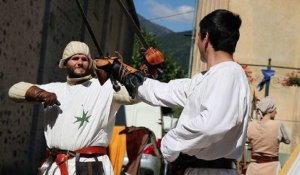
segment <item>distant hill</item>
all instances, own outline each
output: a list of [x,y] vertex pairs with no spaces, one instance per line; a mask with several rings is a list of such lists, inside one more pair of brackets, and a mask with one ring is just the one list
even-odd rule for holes
[[185,73],[188,73],[190,56],[191,40],[192,31],[178,32],[174,32],[171,30],[165,27],[158,24],[152,22],[146,19],[140,15],[138,15],[139,20],[141,28],[147,32],[148,32],[155,35],[162,49],[172,60],[176,61],[178,65],[179,65],[183,68]]
[[184,32],[176,32],[167,34],[157,37],[158,41],[161,45],[162,49],[169,55],[171,59],[175,61],[184,69],[185,73],[188,73],[190,56],[191,45],[191,41],[192,31],[186,31]]
[[174,33],[173,31],[169,29],[158,24],[152,22],[146,19],[140,15],[138,15],[139,20],[141,28],[146,31],[154,35],[159,36],[166,35],[164,34]]

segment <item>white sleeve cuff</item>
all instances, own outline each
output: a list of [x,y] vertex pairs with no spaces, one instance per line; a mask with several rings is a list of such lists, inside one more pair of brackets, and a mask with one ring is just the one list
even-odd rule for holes
[[28,89],[32,86],[33,86],[33,84],[25,82],[20,82],[15,84],[11,87],[10,88],[8,94],[10,98],[12,98],[13,100],[22,101],[20,100],[25,100],[25,95]]
[[126,105],[135,104],[140,102],[140,100],[136,98],[132,99],[129,94],[125,87],[123,86],[122,85],[120,91],[114,93],[113,98],[113,100],[117,103],[122,105]]
[[161,151],[163,155],[164,159],[165,159],[169,162],[172,162],[176,160],[180,153],[179,151],[176,151],[176,149],[178,142],[175,135],[174,134],[174,130],[172,129],[162,138],[161,147]]

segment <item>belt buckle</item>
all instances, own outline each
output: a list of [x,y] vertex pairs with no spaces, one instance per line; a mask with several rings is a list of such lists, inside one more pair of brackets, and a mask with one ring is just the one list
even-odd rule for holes
[[236,161],[232,161],[231,164],[232,169],[237,169],[237,162]]
[[67,153],[68,156],[75,157],[76,155],[77,154],[73,151],[68,150]]

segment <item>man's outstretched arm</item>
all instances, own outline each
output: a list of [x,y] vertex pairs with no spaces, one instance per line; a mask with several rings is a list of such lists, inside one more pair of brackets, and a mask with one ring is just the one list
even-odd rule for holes
[[9,90],[8,94],[10,98],[17,102],[22,102],[26,101],[33,102],[43,102],[44,106],[44,107],[56,105],[60,105],[60,103],[57,99],[56,94],[51,92],[46,91],[33,84],[25,82],[20,82],[15,84],[9,89]]

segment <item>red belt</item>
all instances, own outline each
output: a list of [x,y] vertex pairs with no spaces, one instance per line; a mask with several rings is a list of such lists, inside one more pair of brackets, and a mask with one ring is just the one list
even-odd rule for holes
[[82,157],[93,157],[103,155],[105,155],[107,150],[106,147],[96,146],[89,146],[91,147],[87,147],[73,151],[64,150],[56,149],[48,149],[49,156],[55,157],[54,158],[54,160],[58,166],[62,175],[68,175],[68,168],[66,162],[69,159],[74,157],[79,154],[81,158]]

